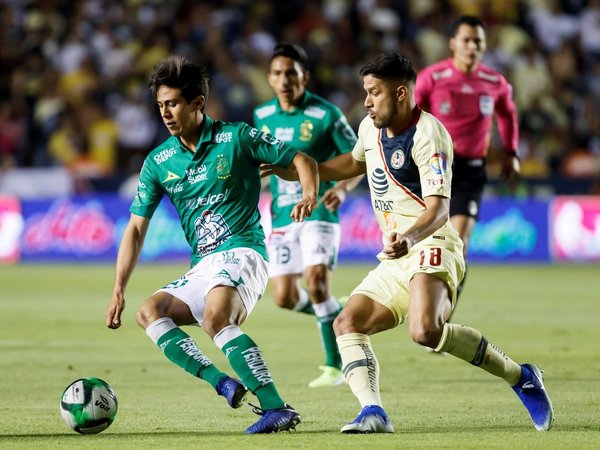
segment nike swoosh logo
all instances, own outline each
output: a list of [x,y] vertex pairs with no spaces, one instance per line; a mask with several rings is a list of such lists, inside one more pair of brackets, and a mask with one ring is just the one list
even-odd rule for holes
[[373,150],[372,148],[365,148],[365,150],[363,151],[367,152]]
[[523,390],[524,389],[528,389],[533,388],[535,387],[533,383],[530,381],[527,382],[522,385]]

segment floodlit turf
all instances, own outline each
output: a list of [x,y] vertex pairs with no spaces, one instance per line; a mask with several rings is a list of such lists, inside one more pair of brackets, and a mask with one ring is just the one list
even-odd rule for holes
[[[600,442],[600,295],[598,291],[600,269],[596,266],[471,266],[467,286],[453,320],[479,328],[485,336],[519,362],[533,362],[545,369],[546,385],[557,409],[555,428],[547,433],[536,432],[515,394],[501,381],[455,358],[430,354],[409,341],[405,325],[373,338],[374,347],[382,368],[381,385],[384,404],[397,432],[390,435],[340,435],[339,428],[357,414],[359,406],[347,387],[311,390],[305,384],[318,375],[317,366],[323,363],[314,318],[274,308],[269,295],[262,300],[243,328],[259,343],[282,396],[302,413],[303,420],[296,432],[265,436],[245,436],[242,431],[257,419],[246,406],[234,411],[208,386],[167,361],[133,320],[139,302],[161,285],[178,277],[185,268],[184,264],[139,266],[130,283],[123,327],[115,332],[104,327],[104,312],[112,284],[112,266],[57,266],[37,265],[0,267],[0,448],[178,449],[289,448],[339,449],[352,448],[532,448],[597,448]],[[112,384],[119,401],[119,411],[113,425],[100,435],[82,436],[68,430],[59,413],[59,398],[66,384],[81,376],[97,376]],[[348,266],[339,268],[334,279],[335,295],[347,294],[369,269],[364,266]],[[231,371],[225,359],[200,329],[187,328],[203,350],[224,370]]]

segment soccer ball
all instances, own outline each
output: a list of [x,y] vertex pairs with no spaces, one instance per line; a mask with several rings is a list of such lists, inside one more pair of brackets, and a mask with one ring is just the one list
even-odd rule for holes
[[63,392],[60,404],[61,415],[68,426],[73,430],[82,434],[94,434],[99,433],[109,427],[114,420],[117,412],[118,406],[116,395],[110,386],[104,381],[98,378],[92,377],[78,379],[72,382]]

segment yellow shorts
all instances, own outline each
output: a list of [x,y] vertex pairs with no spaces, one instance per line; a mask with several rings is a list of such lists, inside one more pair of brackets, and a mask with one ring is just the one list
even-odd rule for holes
[[407,318],[409,299],[409,284],[414,275],[418,273],[430,274],[444,281],[449,287],[452,294],[452,308],[456,301],[456,288],[464,276],[465,270],[462,241],[456,241],[441,237],[431,236],[413,247],[408,254],[401,258],[393,260],[383,259],[377,267],[369,273],[353,291],[352,294],[362,294],[385,306],[394,314],[397,324],[403,323]]

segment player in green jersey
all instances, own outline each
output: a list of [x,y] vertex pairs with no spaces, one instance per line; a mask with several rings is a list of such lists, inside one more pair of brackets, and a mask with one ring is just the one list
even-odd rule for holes
[[[172,136],[147,155],[142,168],[137,192],[130,209],[131,218],[123,234],[116,262],[116,275],[111,299],[106,314],[106,325],[114,330],[121,326],[121,316],[125,306],[125,289],[137,262],[152,215],[165,193],[177,209],[183,230],[192,249],[191,269],[179,279],[158,290],[143,302],[137,314],[137,322],[172,362],[212,385],[218,394],[224,396],[232,409],[241,406],[249,389],[258,399],[261,405],[253,410],[262,417],[245,431],[249,434],[269,433],[292,429],[301,421],[300,415],[281,398],[257,344],[239,328],[264,292],[267,282],[267,255],[258,207],[261,183],[258,165],[264,161],[298,170],[301,175],[302,194],[290,212],[292,220],[301,222],[311,214],[316,205],[318,186],[316,162],[305,154],[244,123],[228,123],[213,120],[204,113],[208,94],[208,79],[202,67],[176,55],[156,65],[151,77],[150,86],[165,125]],[[225,355],[241,382],[218,369],[181,327],[184,325],[200,325]]]
[[[323,193],[315,210],[309,220],[302,223],[294,223],[290,218],[291,209],[301,196],[301,186],[296,182],[291,182],[272,177],[270,184],[272,197],[271,210],[273,230],[268,245],[270,259],[269,272],[273,296],[277,305],[283,308],[315,315],[325,353],[325,364],[320,367],[322,374],[309,383],[310,387],[334,386],[345,383],[341,368],[341,360],[332,325],[342,307],[330,291],[331,272],[336,264],[340,240],[338,208],[345,198],[346,192],[357,185],[362,177],[337,183],[331,182],[321,182],[319,191]],[[356,136],[340,109],[329,102],[305,89],[309,80],[306,53],[297,45],[282,43],[275,47],[271,58],[268,76],[268,82],[276,94],[275,98],[254,109],[254,124],[260,130],[266,132],[308,154],[318,161],[324,161],[351,150],[356,142]],[[301,287],[302,275],[306,284],[306,290]]]

